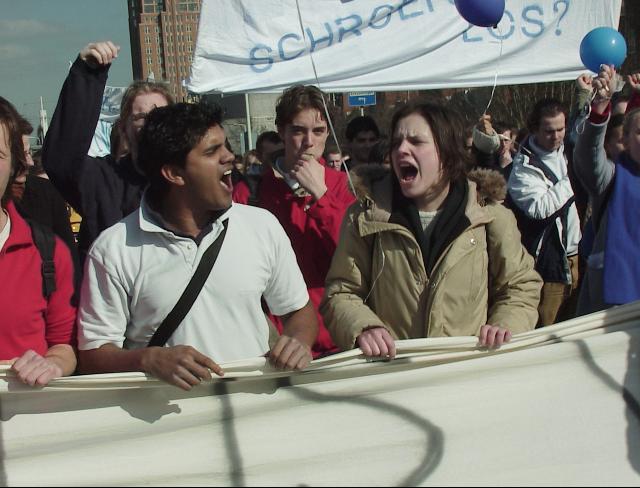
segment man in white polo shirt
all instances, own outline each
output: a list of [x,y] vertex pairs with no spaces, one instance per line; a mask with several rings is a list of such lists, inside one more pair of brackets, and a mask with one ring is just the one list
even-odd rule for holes
[[[139,166],[149,180],[140,208],[100,235],[88,252],[78,318],[80,371],[84,373],[142,371],[187,390],[204,380],[211,379],[210,370],[221,376],[223,372],[216,362],[225,362],[268,354],[273,363],[284,369],[303,369],[311,360],[310,348],[316,339],[318,324],[304,282],[288,237],[274,216],[262,209],[231,203],[231,172],[234,156],[225,146],[225,135],[219,110],[205,105],[177,104],[155,109],[149,114],[139,141]],[[164,347],[146,347],[159,326],[171,311],[194,274],[203,254],[219,237],[224,240],[217,259],[196,300]],[[269,325],[261,306],[262,296],[274,314],[282,317],[285,327],[276,344],[269,350]]]

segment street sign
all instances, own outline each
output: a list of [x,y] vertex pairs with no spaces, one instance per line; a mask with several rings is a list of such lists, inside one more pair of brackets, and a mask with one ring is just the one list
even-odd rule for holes
[[376,92],[348,92],[348,104],[352,107],[376,105]]

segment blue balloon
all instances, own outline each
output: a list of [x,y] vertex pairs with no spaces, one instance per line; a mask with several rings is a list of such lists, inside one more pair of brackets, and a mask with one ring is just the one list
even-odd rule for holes
[[505,8],[505,0],[455,0],[455,5],[461,16],[471,24],[482,27],[493,27],[497,25],[503,16]]
[[624,37],[615,29],[608,27],[598,27],[588,32],[581,42],[580,47],[580,58],[585,67],[597,74],[602,64],[620,67],[626,58],[627,52],[627,46]]

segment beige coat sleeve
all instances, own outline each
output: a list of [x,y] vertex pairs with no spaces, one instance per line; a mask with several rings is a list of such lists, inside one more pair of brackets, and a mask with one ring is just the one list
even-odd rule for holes
[[365,328],[375,325],[382,326],[383,322],[378,317],[364,302],[370,290],[371,278],[373,236],[367,237],[360,236],[357,227],[357,216],[361,208],[357,202],[349,210],[342,224],[338,246],[334,255],[325,283],[325,294],[320,306],[320,311],[323,317],[325,325],[329,331],[334,342],[343,350],[353,349],[357,338]]
[[534,269],[534,261],[521,243],[521,238],[513,212],[499,204],[493,204],[486,207],[494,217],[494,221],[486,226],[489,255],[489,303],[488,324],[505,327],[513,333],[520,333],[534,329],[538,320],[538,306],[543,282],[540,276]]

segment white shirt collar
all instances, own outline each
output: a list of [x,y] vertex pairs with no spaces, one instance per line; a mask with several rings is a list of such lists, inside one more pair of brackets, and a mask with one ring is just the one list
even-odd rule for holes
[[289,187],[295,190],[300,186],[299,182],[294,178],[293,178],[283,170],[282,165],[284,161],[284,157],[278,157],[274,163],[274,167],[277,172],[282,176]]
[[9,237],[11,229],[11,221],[9,215],[4,209],[0,209],[3,213],[4,212],[7,218],[6,224],[0,233],[0,250],[3,248],[7,241]]
[[[160,214],[152,209],[148,203],[146,191],[143,195],[138,212],[140,229],[145,232],[160,233],[168,233],[174,235],[176,234],[166,228],[166,223]],[[222,222],[230,217],[233,208],[236,203],[232,203],[232,206],[210,225],[217,225],[222,226]]]

